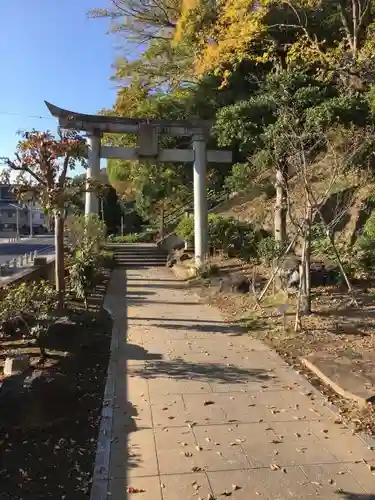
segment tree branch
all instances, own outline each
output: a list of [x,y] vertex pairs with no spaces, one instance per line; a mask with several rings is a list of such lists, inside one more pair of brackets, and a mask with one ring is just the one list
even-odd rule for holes
[[36,181],[46,186],[46,182],[40,177],[31,169],[27,166],[23,165],[17,165],[12,161],[8,158],[2,158],[2,159],[7,165],[7,166],[13,170],[17,171],[21,171],[29,173]]

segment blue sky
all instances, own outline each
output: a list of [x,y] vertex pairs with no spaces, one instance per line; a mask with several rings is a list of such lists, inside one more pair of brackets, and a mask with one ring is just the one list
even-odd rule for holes
[[0,0],[0,59],[1,63],[0,82],[0,156],[12,156],[19,138],[16,134],[17,130],[27,130],[32,129],[56,131],[56,121],[52,119],[29,118],[29,116],[49,117],[49,113],[44,103],[44,99],[65,108],[86,113],[96,113],[99,109],[113,106],[115,98],[115,84],[108,79],[113,72],[112,66],[118,54],[116,50],[119,40],[112,35],[106,35],[109,25],[108,20],[88,19],[87,13],[90,8],[108,6],[110,0]]

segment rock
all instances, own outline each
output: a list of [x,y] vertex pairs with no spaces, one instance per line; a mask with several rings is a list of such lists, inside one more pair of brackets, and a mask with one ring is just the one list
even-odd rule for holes
[[192,256],[186,253],[183,253],[179,258],[181,262],[188,260],[191,260],[192,258]]
[[30,364],[28,356],[10,356],[5,359],[4,368],[4,376],[6,377],[19,374],[23,372],[29,368]]
[[[63,374],[52,373],[47,375],[40,370],[35,370],[31,373],[26,372],[22,374],[6,377],[0,389],[0,421],[8,427],[25,429],[24,430],[37,428],[44,429],[69,416],[80,411],[79,394],[77,386]],[[70,413],[67,413],[66,408],[70,408]]]
[[166,265],[167,267],[172,268],[176,263],[177,265],[177,259],[173,257],[174,258],[168,258]]
[[250,287],[250,280],[245,276],[240,276],[235,278],[232,282],[232,291],[237,291],[235,292],[246,294],[244,293],[249,293]]

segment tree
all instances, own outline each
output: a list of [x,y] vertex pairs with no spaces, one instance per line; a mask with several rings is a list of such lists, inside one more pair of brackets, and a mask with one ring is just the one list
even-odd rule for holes
[[271,63],[278,70],[292,66],[307,67],[325,71],[332,71],[351,76],[358,72],[357,62],[368,66],[368,59],[374,59],[374,10],[375,4],[374,0],[339,0],[335,2],[330,0],[261,0],[254,2],[247,0],[225,0],[215,3],[213,7],[215,14],[205,18],[206,22],[201,22],[202,11],[207,10],[207,2],[202,0],[185,0],[176,32],[177,41],[189,39],[195,48],[195,58],[194,65],[196,74],[201,75],[209,71],[214,71],[226,80],[233,68],[246,59],[255,61],[259,64]]
[[246,164],[241,170],[238,165],[234,167],[235,184],[245,190],[249,185],[249,175],[252,171],[259,172],[265,171],[275,178],[276,197],[275,210],[275,239],[280,242],[286,241],[286,217],[288,181],[293,174],[293,169],[289,162],[290,147],[283,134],[289,129],[288,113],[298,116],[300,126],[305,126],[310,130],[328,131],[334,125],[340,124],[347,128],[354,127],[362,128],[375,122],[369,102],[369,95],[364,92],[360,93],[347,88],[344,94],[334,79],[322,81],[317,77],[308,72],[294,71],[289,70],[269,75],[250,99],[222,108],[218,113],[215,128],[219,145],[229,147],[238,147]]
[[[33,131],[23,133],[22,138],[18,144],[14,160],[2,158],[6,165],[11,169],[19,172],[17,183],[17,194],[20,199],[31,198],[37,200],[46,211],[54,216],[55,226],[55,250],[56,254],[55,267],[55,274],[56,288],[59,298],[59,306],[62,307],[64,300],[65,283],[64,278],[64,223],[69,207],[76,196],[86,191],[97,187],[94,181],[88,185],[83,179],[81,182],[73,181],[68,174],[78,163],[86,167],[86,160],[87,148],[85,139],[75,132],[69,131],[62,133],[57,140],[50,132]],[[30,175],[30,181],[26,177]]]
[[[112,0],[110,8],[92,9],[89,14],[91,18],[106,18],[110,20],[111,24],[110,32],[120,36],[123,44],[124,55],[118,59],[116,73],[113,79],[129,86],[134,79],[139,79],[150,88],[164,88],[178,84],[182,81],[187,81],[192,75],[190,70],[192,58],[192,54],[190,48],[182,43],[176,46],[171,43],[181,8],[181,0]],[[138,58],[134,59],[134,48],[142,45],[144,49]]]

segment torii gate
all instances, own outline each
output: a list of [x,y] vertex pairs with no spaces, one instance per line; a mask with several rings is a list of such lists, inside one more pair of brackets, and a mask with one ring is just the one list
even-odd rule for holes
[[[88,167],[86,173],[87,179],[99,178],[100,172],[100,158],[108,159],[112,158],[126,160],[133,160],[145,158],[163,162],[173,162],[177,163],[190,162],[194,163],[194,198],[195,256],[198,264],[202,263],[208,251],[208,216],[206,186],[206,178],[207,162],[220,163],[232,163],[232,152],[223,150],[206,150],[207,139],[212,123],[204,120],[181,120],[177,121],[119,117],[81,114],[62,109],[45,101],[50,113],[59,120],[59,126],[64,129],[73,129],[87,132],[88,152]],[[101,139],[104,133],[127,133],[138,134],[137,148],[114,147],[101,145]],[[161,134],[176,136],[188,136],[192,138],[193,149],[159,149],[159,143],[158,139]],[[86,192],[85,209],[85,214],[98,213],[98,199],[94,192]]]

